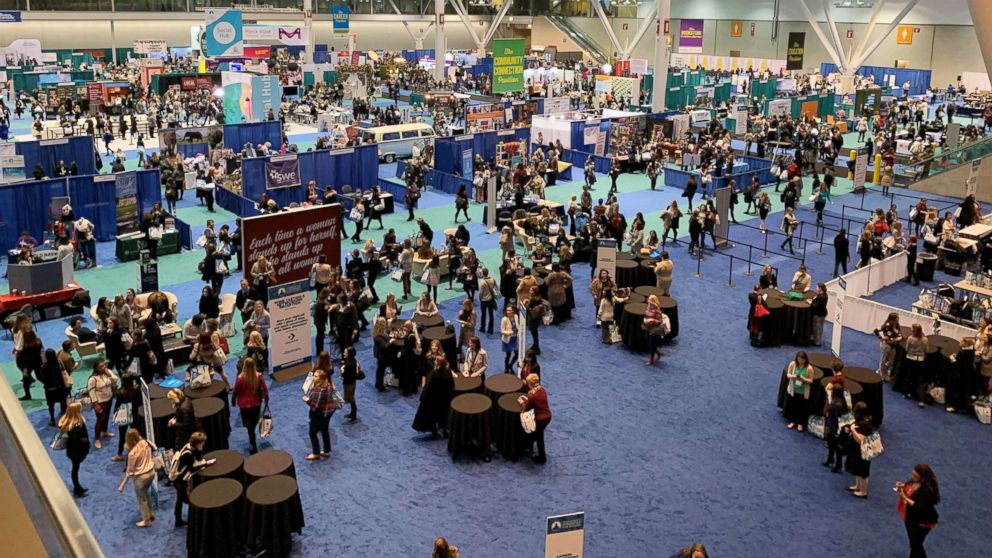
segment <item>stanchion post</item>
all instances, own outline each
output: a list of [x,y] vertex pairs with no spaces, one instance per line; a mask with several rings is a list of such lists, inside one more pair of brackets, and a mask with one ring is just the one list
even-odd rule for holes
[[825,229],[824,230],[821,226],[821,233],[819,239],[819,247],[817,252],[815,253],[818,255],[824,255],[825,253],[823,249],[823,244],[825,233]]
[[729,259],[730,261],[729,266],[728,277],[728,281],[726,285],[728,288],[732,288],[734,286],[732,281],[733,265],[734,256],[730,254]]
[[751,271],[752,255],[752,245],[748,245],[748,258],[747,269],[744,275],[747,276],[753,276],[753,272]]
[[768,259],[769,255],[767,251],[767,245],[769,233],[766,230],[764,234],[764,239],[763,252],[762,257]]
[[698,278],[702,276],[701,271],[702,250],[700,246],[697,250],[697,269],[694,275]]
[[800,231],[799,237],[801,240],[805,238],[803,233],[805,221],[800,221]]

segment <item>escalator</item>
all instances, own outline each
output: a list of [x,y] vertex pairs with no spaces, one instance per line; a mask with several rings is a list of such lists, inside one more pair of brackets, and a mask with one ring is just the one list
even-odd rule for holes
[[572,40],[595,61],[600,65],[609,61],[608,55],[590,38],[567,18],[559,15],[548,13],[545,16],[550,23]]

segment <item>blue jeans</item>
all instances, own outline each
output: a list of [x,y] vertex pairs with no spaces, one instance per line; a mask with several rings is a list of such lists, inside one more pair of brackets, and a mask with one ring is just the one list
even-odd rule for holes
[[320,446],[317,435],[319,432],[323,443],[325,452],[331,452],[331,446],[329,432],[329,424],[331,415],[324,415],[310,411],[309,416],[309,436],[312,448],[312,454],[320,454]]
[[96,243],[94,239],[90,239],[79,243],[79,247],[81,254],[84,259],[96,262]]

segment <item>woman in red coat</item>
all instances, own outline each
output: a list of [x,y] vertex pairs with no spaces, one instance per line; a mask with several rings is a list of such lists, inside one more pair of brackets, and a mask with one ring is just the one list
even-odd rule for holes
[[544,464],[547,460],[545,450],[544,432],[551,420],[552,416],[548,402],[547,392],[540,384],[539,376],[535,374],[529,374],[526,378],[528,389],[527,394],[520,397],[519,401],[525,411],[535,410],[536,431],[531,435],[530,445],[536,440],[538,448],[538,455],[532,459],[535,463]]

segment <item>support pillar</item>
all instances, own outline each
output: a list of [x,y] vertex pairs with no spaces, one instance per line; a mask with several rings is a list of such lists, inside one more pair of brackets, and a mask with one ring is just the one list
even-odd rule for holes
[[315,39],[313,29],[313,0],[304,0],[304,25],[307,35],[307,43],[304,55],[304,62],[307,64],[312,64],[314,60],[314,44]]
[[669,25],[671,13],[671,0],[657,0],[657,5],[655,18],[656,22],[656,36],[652,96],[652,112],[661,112],[665,111],[665,100],[667,89],[667,79],[669,63],[668,48]]
[[434,78],[438,81],[444,81],[445,75],[445,57],[446,43],[444,18],[445,4],[445,0],[435,0],[435,41],[435,59]]
[[968,3],[977,37],[987,71],[992,75],[992,4],[986,0],[968,0]]

